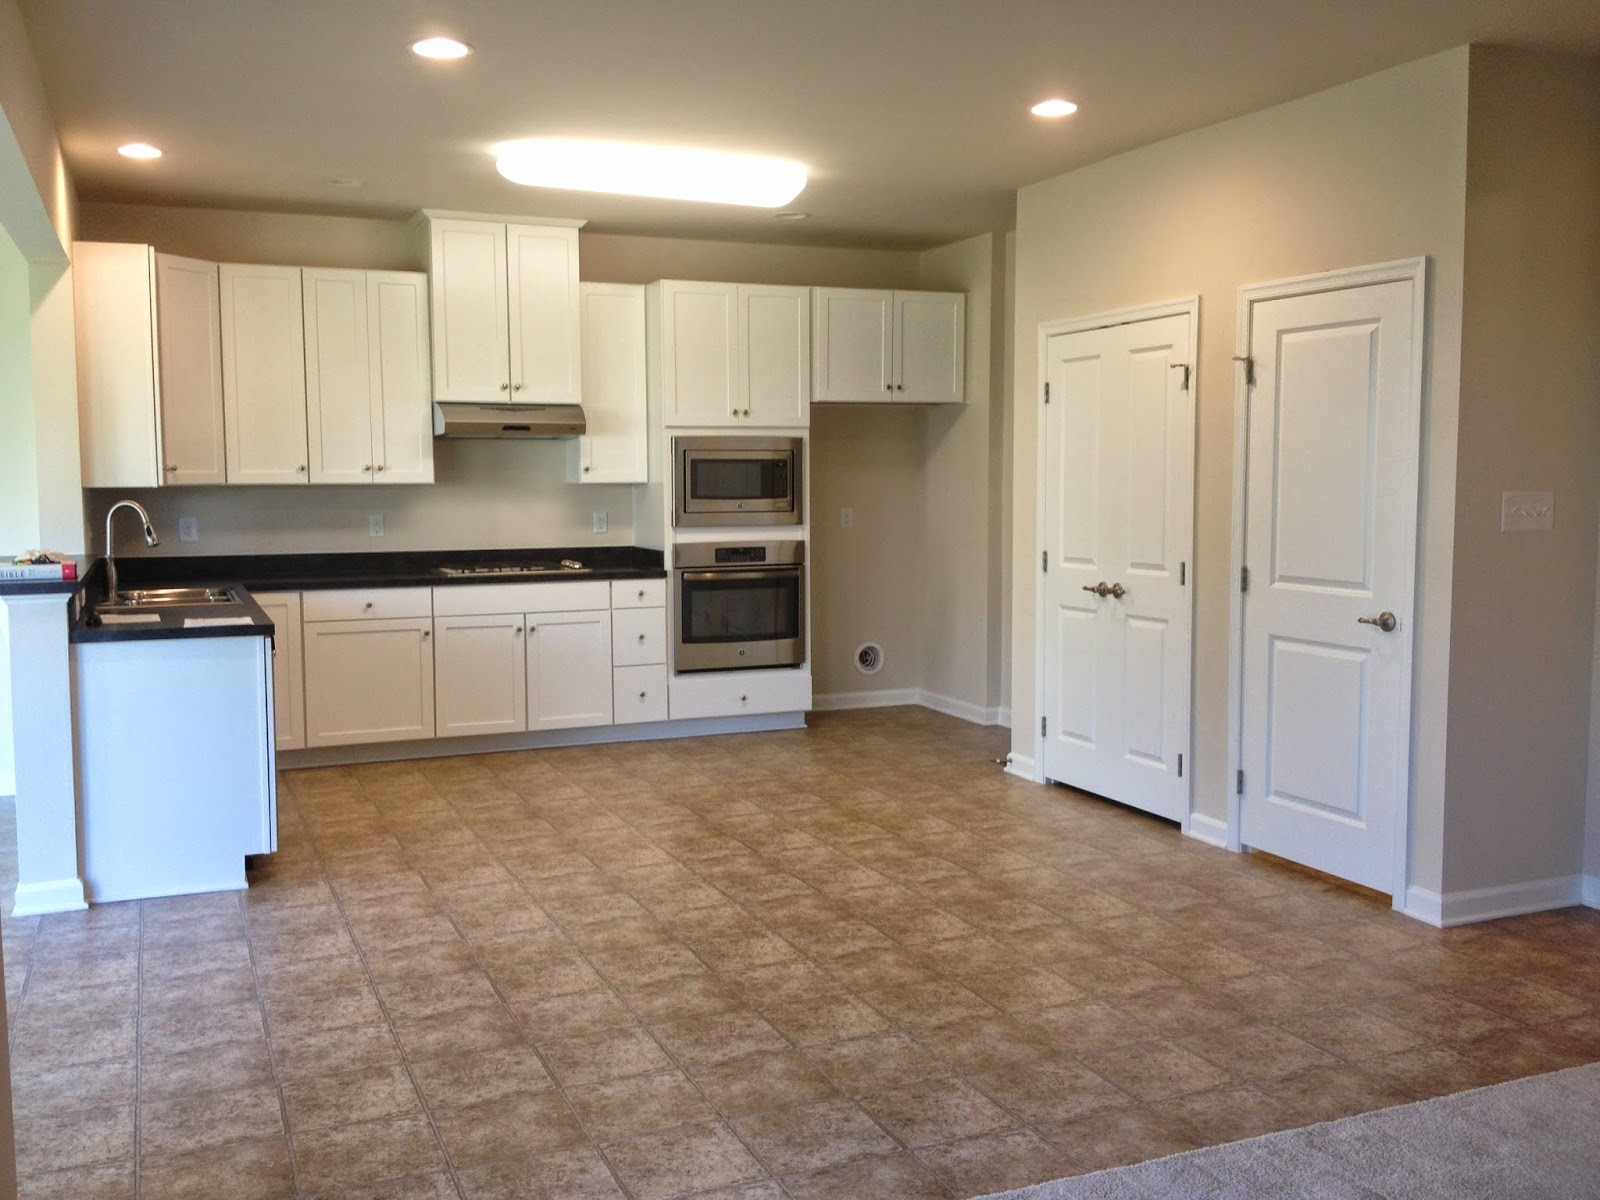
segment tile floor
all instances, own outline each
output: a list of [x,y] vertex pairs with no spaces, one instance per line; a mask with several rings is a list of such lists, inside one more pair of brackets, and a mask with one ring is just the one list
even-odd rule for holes
[[1215,851],[1119,807],[1008,778],[993,762],[1007,738],[920,709],[815,716],[807,731],[287,772],[281,784],[281,852],[255,869],[249,892],[115,905],[3,925],[23,1197],[407,1200],[704,1196],[733,1200],[971,1196],[1600,1058],[1600,913],[1574,910],[1441,933],[1391,913],[1383,903],[1272,862]]

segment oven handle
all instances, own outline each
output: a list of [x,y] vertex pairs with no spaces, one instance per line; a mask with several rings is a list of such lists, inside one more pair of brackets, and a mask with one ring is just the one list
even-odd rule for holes
[[782,579],[799,577],[802,569],[798,567],[788,568],[753,570],[738,568],[731,568],[716,570],[680,571],[683,580],[690,582],[714,582],[727,579],[731,576],[741,579]]

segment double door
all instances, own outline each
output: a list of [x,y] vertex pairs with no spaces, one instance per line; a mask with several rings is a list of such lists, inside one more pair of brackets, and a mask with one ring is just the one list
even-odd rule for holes
[[612,724],[612,613],[608,610],[445,616],[436,617],[436,736],[458,736],[571,728]]
[[650,300],[655,335],[659,338],[661,407],[666,428],[803,427],[809,423],[811,321],[809,288],[679,281],[666,281],[652,286]]
[[1192,621],[1189,570],[1193,532],[1194,411],[1192,385],[1194,313],[1187,311],[1051,336],[1046,345],[1048,395],[1043,412],[1043,653],[1042,770],[1046,777],[1177,821],[1187,813]]
[[943,404],[964,402],[965,294],[958,293],[817,288],[813,300],[815,402],[820,403],[894,403]]

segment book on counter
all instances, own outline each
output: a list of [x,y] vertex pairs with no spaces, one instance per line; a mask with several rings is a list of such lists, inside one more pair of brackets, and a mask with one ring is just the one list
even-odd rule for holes
[[26,554],[15,558],[0,556],[0,581],[55,580],[72,581],[77,579],[77,564],[60,556],[44,554]]

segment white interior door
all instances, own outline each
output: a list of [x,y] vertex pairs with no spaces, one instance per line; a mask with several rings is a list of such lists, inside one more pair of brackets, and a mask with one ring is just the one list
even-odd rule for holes
[[1041,638],[1044,687],[1043,773],[1046,777],[1179,821],[1189,807],[1186,768],[1190,737],[1191,605],[1188,572],[1193,532],[1194,403],[1191,387],[1194,316],[1185,312],[1049,337],[1045,351],[1049,399],[1044,412],[1044,621]]
[[1246,304],[1248,343],[1254,381],[1248,396],[1244,541],[1247,582],[1243,594],[1240,836],[1242,843],[1388,893],[1395,889],[1396,844],[1407,793],[1420,414],[1419,306],[1422,283],[1418,274],[1398,281],[1332,287],[1308,282],[1295,293],[1263,296]]

